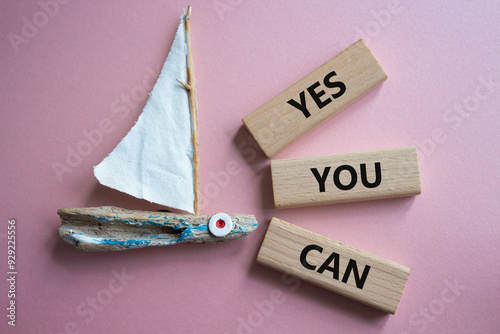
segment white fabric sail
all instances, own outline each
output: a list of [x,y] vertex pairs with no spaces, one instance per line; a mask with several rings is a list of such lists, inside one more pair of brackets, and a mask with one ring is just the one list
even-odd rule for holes
[[160,75],[141,114],[136,123],[114,150],[98,165],[94,167],[94,174],[101,184],[139,198],[180,210],[194,213],[193,201],[195,197],[194,184],[193,144],[192,135],[193,128],[190,108],[188,91],[176,80],[187,81],[186,32],[183,15],[179,24],[172,46]]

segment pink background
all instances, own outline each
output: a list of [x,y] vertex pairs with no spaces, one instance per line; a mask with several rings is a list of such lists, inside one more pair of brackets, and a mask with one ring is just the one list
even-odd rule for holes
[[[347,1],[297,2],[220,0],[193,1],[192,38],[198,93],[203,212],[255,213],[260,225],[254,233],[240,240],[216,245],[185,245],[112,253],[80,253],[56,236],[60,222],[55,210],[62,207],[114,205],[132,209],[157,209],[161,208],[99,185],[91,169],[106,156],[134,124],[146,100],[144,88],[150,89],[168,52],[185,1],[74,1],[51,8],[53,16],[44,15],[38,1],[2,1],[1,12],[1,218],[0,243],[3,277],[7,274],[7,220],[17,219],[17,327],[6,326],[7,283],[0,279],[0,333],[270,333],[336,332],[385,333],[496,333],[500,330],[499,191],[500,25],[499,2],[425,1],[398,4],[391,1]],[[387,82],[280,153],[276,159],[416,145],[419,152],[422,194],[416,197],[326,206],[273,210],[269,163],[243,126],[240,119],[362,36],[388,75]],[[255,264],[255,258],[270,219],[274,216],[412,268],[396,316],[392,316]],[[68,150],[83,147],[87,132],[97,128],[107,118],[113,128],[92,146],[91,152],[58,177],[52,165],[64,164]],[[23,36],[23,25],[34,20],[41,26],[15,47],[8,36]],[[230,160],[238,163],[239,171],[226,182],[222,176]],[[114,275],[123,272],[127,277],[119,284]],[[99,298],[94,310],[90,304]]]

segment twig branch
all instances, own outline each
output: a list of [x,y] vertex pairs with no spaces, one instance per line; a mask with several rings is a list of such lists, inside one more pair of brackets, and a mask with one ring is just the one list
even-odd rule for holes
[[194,208],[195,215],[200,215],[200,182],[199,159],[198,126],[197,117],[196,90],[196,84],[194,76],[193,64],[191,50],[190,26],[191,10],[191,6],[188,6],[187,12],[185,16],[185,25],[188,50],[187,63],[187,83],[180,82],[182,83],[189,93],[191,109],[191,113],[193,128],[192,137],[194,149],[193,155],[194,169],[194,189],[195,193]]

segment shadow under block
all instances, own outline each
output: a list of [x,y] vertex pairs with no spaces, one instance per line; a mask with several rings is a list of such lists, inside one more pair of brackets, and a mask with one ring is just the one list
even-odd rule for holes
[[276,160],[271,160],[271,169],[275,208],[281,208],[317,205],[408,196],[420,194],[421,189],[417,153],[415,146],[362,152]]
[[257,257],[257,262],[271,268],[294,276],[308,282],[388,313],[395,313],[409,275],[410,269],[406,267],[336,241],[273,217]]
[[387,78],[386,74],[363,41],[359,40],[315,70],[248,115],[242,121],[268,157],[271,158],[288,145],[330,117],[334,115],[370,91]]

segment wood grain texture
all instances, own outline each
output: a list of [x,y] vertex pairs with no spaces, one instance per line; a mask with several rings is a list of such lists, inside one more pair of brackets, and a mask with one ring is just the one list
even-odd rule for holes
[[[272,181],[275,207],[280,208],[316,205],[367,200],[408,196],[420,194],[421,188],[416,147],[404,147],[389,149],[341,154],[277,160],[271,160]],[[353,181],[353,174],[356,179],[356,183],[352,188],[347,190],[339,189],[335,182],[337,175],[341,185],[348,187]],[[345,165],[352,166],[351,172],[346,169]],[[380,172],[380,178],[376,176],[378,168]],[[320,189],[322,183],[325,189]],[[381,181],[377,186],[377,180]],[[367,181],[368,187],[364,186]]]
[[[409,275],[410,269],[406,267],[336,241],[273,217],[270,224],[257,258],[258,263],[292,275],[303,280],[391,314],[395,313]],[[354,260],[361,276],[366,267],[370,267],[362,288],[358,288],[353,269],[348,275],[348,280],[344,282],[347,266]],[[320,273],[323,263],[334,253],[338,255],[338,279],[334,279],[334,273],[328,269]],[[301,264],[301,254],[308,245],[315,245],[321,247],[321,252],[317,250],[312,250],[306,253],[305,259],[308,264],[314,266],[314,269],[308,269]],[[336,262],[332,260],[329,266],[334,267]]]
[[233,222],[233,228],[230,233],[224,236],[218,237],[209,232],[208,224],[211,215],[188,215],[165,212],[130,210],[108,206],[101,207],[75,208],[65,208],[57,210],[62,223],[59,229],[59,235],[61,239],[81,250],[88,251],[113,251],[156,246],[164,246],[182,243],[217,243],[240,238],[250,233],[256,229],[258,224],[253,215],[234,214],[229,216]]
[[[340,111],[367,93],[387,78],[386,74],[363,41],[359,40],[355,43],[321,66],[248,115],[242,121],[268,157],[273,157],[284,148],[319,124]],[[340,96],[335,98],[334,94],[340,93],[340,88],[331,88],[325,87],[325,77],[333,71],[337,74],[329,79],[339,81],[345,85],[345,92]],[[300,103],[300,92],[304,92],[305,104],[310,114],[307,118],[301,111],[287,102],[292,98]],[[319,86],[312,89],[317,93],[324,92],[319,98],[323,103],[332,100],[321,109],[307,89],[318,82]]]

